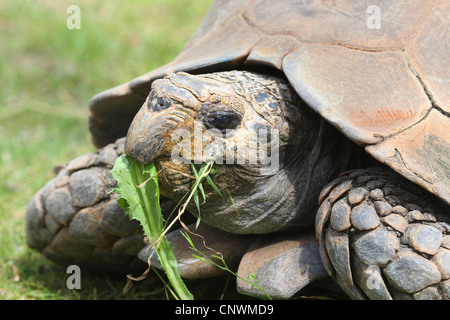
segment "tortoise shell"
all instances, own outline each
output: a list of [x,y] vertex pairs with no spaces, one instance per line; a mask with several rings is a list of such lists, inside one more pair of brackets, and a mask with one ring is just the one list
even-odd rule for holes
[[172,62],[119,86],[96,95],[91,102],[90,129],[96,146],[101,147],[125,135],[132,120],[149,93],[152,81],[178,71],[200,73],[265,66],[282,72],[302,99],[314,110],[379,161],[386,164],[407,178],[450,203],[450,120],[450,91],[448,86],[450,74],[450,2],[445,0],[402,1],[380,0],[363,1],[319,0],[298,1],[242,0],[216,0],[207,15],[182,52]]

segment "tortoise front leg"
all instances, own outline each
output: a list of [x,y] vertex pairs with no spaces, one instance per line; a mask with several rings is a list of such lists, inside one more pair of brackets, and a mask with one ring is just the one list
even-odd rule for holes
[[320,208],[316,217],[316,236],[319,244],[322,260],[330,276],[335,279],[352,299],[450,299],[450,227],[447,206],[412,183],[390,170],[377,168],[347,172],[328,185],[322,192],[319,199]]
[[[145,264],[140,261],[137,256],[139,252],[145,245],[141,225],[135,220],[131,220],[117,203],[118,194],[109,192],[117,185],[110,173],[117,157],[123,153],[124,137],[111,144],[101,149],[95,154],[85,154],[71,161],[59,171],[58,176],[49,182],[39,191],[35,194],[28,204],[26,216],[26,232],[28,246],[42,252],[48,259],[67,265],[76,264],[85,268],[106,272],[128,273],[145,269]],[[170,213],[173,208],[173,202],[166,200],[162,200],[161,207],[163,212]]]

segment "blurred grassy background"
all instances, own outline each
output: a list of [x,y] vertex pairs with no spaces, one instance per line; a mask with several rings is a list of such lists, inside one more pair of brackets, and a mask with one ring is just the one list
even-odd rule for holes
[[[28,201],[46,182],[54,177],[53,166],[63,164],[80,155],[95,150],[91,143],[87,125],[89,100],[94,94],[127,81],[172,60],[179,53],[206,13],[213,0],[166,0],[130,1],[110,0],[106,1],[72,0],[0,0],[0,244],[0,299],[81,299],[152,298],[138,285],[125,296],[121,292],[126,280],[100,276],[82,275],[82,290],[67,290],[65,283],[67,276],[64,269],[50,263],[39,254],[27,248],[25,237],[25,212]],[[67,6],[77,4],[81,10],[81,30],[70,30],[66,28]]]

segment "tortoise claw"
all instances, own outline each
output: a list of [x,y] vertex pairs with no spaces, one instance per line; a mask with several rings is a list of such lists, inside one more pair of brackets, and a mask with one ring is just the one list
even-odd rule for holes
[[333,230],[334,229],[330,228],[326,230],[325,240],[325,244],[327,251],[328,255],[333,266],[336,271],[338,277],[340,278],[351,286],[353,286],[353,282],[351,269],[350,264],[350,258],[349,239],[346,233]]
[[109,172],[118,156],[123,153],[123,147],[124,139],[119,139],[113,144],[108,145],[94,154],[86,154],[74,159],[61,169],[56,177],[45,185],[29,202],[26,214],[26,233],[28,246],[40,251],[48,258],[61,264],[77,264],[82,267],[101,272],[126,273],[137,270],[142,270],[145,266],[136,257],[137,252],[145,245],[138,221],[131,221],[117,203],[117,195],[109,192],[116,184]]
[[369,266],[355,259],[355,261],[352,266],[355,273],[355,280],[364,293],[372,300],[393,300],[386,285],[383,279],[382,272],[378,266],[374,265]]

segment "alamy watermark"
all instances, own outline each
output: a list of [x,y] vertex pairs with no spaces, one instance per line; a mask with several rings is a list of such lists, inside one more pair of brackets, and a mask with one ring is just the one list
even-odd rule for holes
[[81,11],[79,6],[77,5],[71,5],[67,7],[66,12],[69,15],[66,20],[66,26],[69,30],[80,29],[81,29]]
[[71,274],[67,279],[66,282],[66,287],[70,290],[77,289],[81,289],[81,270],[79,266],[77,265],[69,265],[67,268],[66,273]]
[[366,287],[370,290],[379,290],[381,287],[383,281],[380,274],[379,269],[377,266],[369,266],[365,272],[367,277],[366,283]]
[[373,29],[380,29],[381,27],[381,10],[379,6],[375,5],[371,5],[367,7],[366,12],[369,16],[367,17],[366,24],[367,28],[372,30]]

